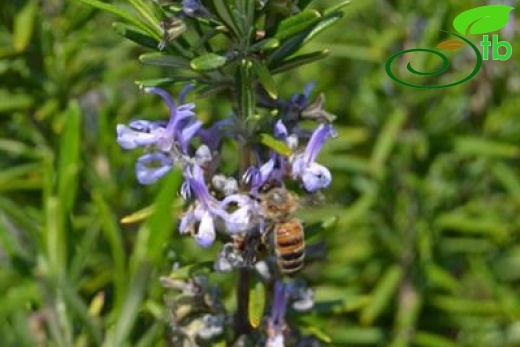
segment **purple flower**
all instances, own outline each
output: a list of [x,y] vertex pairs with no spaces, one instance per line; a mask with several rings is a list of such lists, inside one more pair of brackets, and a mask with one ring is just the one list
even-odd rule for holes
[[186,212],[182,218],[179,229],[182,235],[189,232],[194,232],[193,230],[195,223],[199,222],[198,230],[193,234],[196,241],[200,246],[207,248],[214,242],[216,235],[214,223],[214,217],[222,214],[217,201],[209,192],[208,188],[204,180],[204,176],[201,167],[195,164],[190,171],[189,167],[186,171],[187,182],[194,196],[196,197],[195,208]]
[[169,172],[173,165],[173,161],[166,155],[162,153],[150,153],[142,156],[137,160],[135,168],[136,172],[137,179],[139,183],[147,185],[154,183],[168,172]]
[[212,126],[207,129],[200,129],[198,135],[203,143],[207,145],[210,149],[215,150],[219,148],[226,131],[226,128],[233,124],[235,121],[234,117],[228,117],[228,118],[215,122]]
[[133,149],[139,146],[144,146],[148,145],[153,144],[157,141],[155,134],[149,132],[145,130],[136,130],[122,124],[118,124],[116,129],[117,133],[117,141],[120,146],[125,149]]
[[[267,161],[258,167],[256,166],[252,166],[246,170],[243,179],[246,183],[251,183],[251,190],[253,194],[257,192],[269,180],[277,181],[281,182],[287,170],[287,158],[271,150]],[[287,128],[280,119],[275,125],[273,130],[275,137],[286,142],[288,145],[293,144],[287,140],[292,138],[288,133]]]
[[[162,89],[154,87],[144,88],[144,92],[156,94],[162,97],[169,107],[170,113],[170,118],[168,123],[165,128],[161,127],[152,132],[156,135],[156,144],[159,149],[163,151],[169,151],[176,141],[184,150],[187,146],[187,143],[200,127],[199,123],[195,122],[189,122],[189,118],[196,116],[193,110],[196,104],[192,103],[181,104],[178,108],[174,101],[166,91]],[[181,93],[180,102],[184,101],[185,89]],[[186,88],[191,88],[191,85],[188,85]],[[193,124],[197,125],[193,129]],[[189,131],[185,132],[187,128]]]
[[292,161],[291,175],[296,179],[300,178],[304,186],[307,191],[313,192],[326,187],[331,183],[332,178],[328,169],[322,165],[315,162],[316,158],[324,143],[327,139],[336,135],[336,134],[331,124],[320,124],[313,133],[305,149],[304,153],[295,156]]
[[309,104],[309,99],[310,95],[316,84],[315,82],[309,82],[304,88],[303,93],[293,94],[288,102],[284,104],[282,116],[289,120],[294,120],[298,119],[299,115]]
[[276,163],[276,157],[273,155],[271,155],[270,159],[259,167],[253,166],[249,167],[244,174],[243,178],[244,182],[251,184],[251,191],[253,194],[259,191],[262,186],[270,179],[274,172],[275,167]]
[[[223,199],[219,205],[224,212],[220,212],[220,217],[224,220],[227,230],[230,234],[245,232],[251,229],[254,227],[256,220],[254,216],[258,208],[256,201],[244,194],[233,194]],[[230,213],[226,212],[226,210],[230,204],[237,204],[237,209]]]
[[205,17],[209,15],[209,11],[203,6],[200,0],[182,0],[182,11],[188,16],[200,16]]
[[274,296],[270,315],[267,321],[267,341],[266,346],[271,347],[284,347],[284,333],[286,326],[285,318],[288,299],[288,289],[281,281],[276,281],[274,288]]

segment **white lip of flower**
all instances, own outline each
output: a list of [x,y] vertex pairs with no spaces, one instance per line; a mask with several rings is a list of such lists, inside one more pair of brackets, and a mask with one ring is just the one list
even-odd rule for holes
[[[221,212],[219,215],[224,221],[228,232],[232,234],[244,232],[250,230],[255,224],[255,219],[253,215],[257,203],[246,195],[240,194],[233,194],[221,201],[219,205]],[[225,211],[231,203],[235,203],[239,206],[236,210],[230,213]]]
[[215,229],[212,216],[207,210],[202,216],[198,230],[194,237],[197,243],[202,247],[206,248],[212,245],[216,237]]
[[144,145],[152,144],[156,142],[156,134],[133,130],[133,129],[127,126],[122,124],[118,124],[116,129],[117,137],[117,143],[124,149],[134,149],[140,146],[146,146]]
[[324,143],[329,137],[337,136],[331,125],[320,124],[313,133],[306,147],[305,151],[290,158],[291,164],[291,176],[295,179],[300,178],[306,190],[312,192],[325,188],[330,185],[332,178],[329,170],[324,166],[315,162],[316,158]]
[[325,167],[317,163],[311,163],[308,167],[304,169],[301,175],[301,178],[305,188],[310,192],[314,192],[320,189],[326,188],[331,184],[332,178],[329,170]]

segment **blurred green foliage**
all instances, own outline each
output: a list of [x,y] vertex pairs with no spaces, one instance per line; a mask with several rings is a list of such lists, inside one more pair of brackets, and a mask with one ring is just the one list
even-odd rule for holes
[[[309,332],[340,346],[495,347],[520,345],[520,171],[520,123],[515,120],[520,109],[519,32],[514,10],[508,28],[499,32],[500,38],[511,43],[514,55],[507,62],[485,61],[478,75],[465,84],[442,90],[418,90],[396,84],[384,72],[385,59],[402,48],[433,47],[449,37],[439,30],[452,30],[452,20],[459,12],[487,4],[483,1],[352,0],[341,23],[308,46],[309,52],[328,48],[330,57],[292,73],[276,75],[280,94],[287,97],[310,80],[318,81],[317,89],[327,94],[327,109],[336,114],[340,137],[326,145],[320,159],[333,170],[334,183],[327,195],[327,204],[304,213],[308,223],[326,216],[336,216],[324,233],[309,240],[310,246],[325,242],[325,259],[308,264],[303,274],[316,291],[316,310],[296,318]],[[175,173],[155,187],[138,186],[132,169],[135,155],[123,152],[115,143],[115,125],[140,115],[159,118],[165,111],[156,99],[142,97],[133,80],[162,77],[168,70],[142,66],[136,58],[145,51],[117,35],[111,28],[114,19],[79,3],[56,0],[3,1],[0,5],[0,265],[0,346],[160,346],[166,344],[167,318],[159,276],[166,274],[174,261],[211,260],[212,256],[175,233],[175,220],[181,208],[173,202],[181,178]],[[162,208],[142,225],[122,225],[118,219],[153,202],[174,209]],[[472,70],[471,57],[459,52],[451,57],[453,69],[439,79],[450,82]],[[198,108],[202,120],[216,119],[227,109],[213,101],[203,101]],[[231,298],[229,275],[212,275]],[[438,62],[417,56],[417,69],[432,67]],[[334,1],[314,1],[318,9]]]

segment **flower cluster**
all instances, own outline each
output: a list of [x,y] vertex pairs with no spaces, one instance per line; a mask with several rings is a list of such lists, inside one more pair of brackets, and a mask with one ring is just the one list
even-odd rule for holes
[[[137,180],[142,184],[152,184],[168,173],[176,165],[182,170],[185,180],[181,189],[181,197],[192,202],[182,217],[179,226],[179,233],[192,235],[197,243],[203,247],[210,247],[216,239],[216,224],[225,226],[223,232],[231,235],[244,234],[264,224],[264,218],[257,198],[259,193],[266,184],[283,186],[285,180],[291,179],[299,182],[305,191],[312,192],[328,187],[331,182],[331,175],[328,169],[315,161],[325,141],[336,135],[330,123],[319,123],[312,133],[300,128],[294,121],[294,110],[304,111],[307,106],[310,90],[294,96],[287,102],[278,102],[282,109],[281,118],[273,125],[272,132],[274,137],[283,142],[291,149],[291,154],[287,156],[281,154],[272,149],[266,149],[257,144],[251,148],[255,163],[245,171],[242,177],[228,177],[219,172],[219,151],[224,137],[234,138],[232,129],[236,126],[237,120],[233,117],[217,122],[208,128],[204,128],[202,122],[196,118],[195,103],[185,103],[186,94],[193,87],[189,84],[180,93],[178,105],[165,90],[156,87],[143,89],[145,92],[159,95],[166,103],[169,109],[169,119],[165,121],[134,120],[128,125],[118,124],[117,129],[117,141],[122,148],[127,149],[144,148],[144,154],[138,158],[135,167]],[[302,149],[299,144],[305,141],[306,145]],[[216,196],[222,197],[219,201]]]
[[[295,94],[288,100],[258,100],[266,107],[276,110],[279,114],[278,119],[257,130],[258,134],[267,132],[276,141],[289,148],[289,152],[268,146],[256,138],[248,138],[241,132],[242,126],[238,117],[231,116],[206,128],[196,116],[195,104],[184,100],[192,86],[188,85],[180,92],[178,104],[165,90],[158,88],[144,88],[145,92],[159,95],[169,108],[169,119],[156,121],[136,120],[127,125],[118,124],[117,129],[117,141],[122,148],[128,150],[142,148],[143,154],[136,160],[135,173],[138,181],[145,185],[155,183],[175,167],[181,170],[184,178],[179,195],[189,203],[178,225],[180,234],[192,236],[198,245],[205,248],[212,246],[219,235],[224,242],[213,267],[220,273],[243,267],[254,267],[266,283],[274,281],[275,289],[271,313],[265,322],[265,341],[267,346],[283,346],[287,333],[285,318],[288,303],[292,303],[292,309],[296,311],[307,310],[313,306],[312,292],[298,285],[283,283],[273,275],[276,271],[269,268],[277,261],[268,261],[257,254],[260,244],[264,243],[276,222],[267,212],[261,197],[272,188],[284,188],[289,181],[297,182],[303,194],[311,194],[328,187],[332,179],[330,171],[323,165],[317,162],[318,156],[325,142],[336,134],[331,122],[333,117],[322,109],[324,99],[321,94],[313,103],[309,100],[312,87],[307,87],[303,94]],[[198,340],[210,340],[222,334],[224,325],[231,318],[220,311],[213,309],[186,320],[179,316],[173,316],[173,332],[179,339]],[[225,175],[221,169],[223,141],[239,141],[240,150],[246,147],[250,165],[234,175]],[[204,301],[197,291],[203,287],[198,279],[187,282],[168,280],[164,284],[181,292],[197,301]],[[315,129],[309,130],[302,126],[302,120],[315,121]]]

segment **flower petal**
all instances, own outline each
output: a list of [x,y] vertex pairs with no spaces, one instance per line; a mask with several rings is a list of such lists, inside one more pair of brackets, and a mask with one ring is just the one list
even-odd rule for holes
[[225,222],[227,230],[230,234],[239,233],[247,231],[251,228],[250,212],[248,207],[244,206],[231,213],[227,214],[225,218]]
[[317,156],[323,145],[326,140],[330,137],[337,136],[331,124],[320,124],[314,131],[307,145],[304,156],[307,163],[309,164],[315,161]]
[[211,246],[215,239],[216,235],[213,220],[210,213],[206,211],[202,217],[198,230],[197,234],[195,236],[195,241],[202,247],[207,248]]
[[312,163],[304,169],[301,178],[304,186],[307,191],[312,192],[328,187],[331,183],[332,179],[330,172],[326,167],[317,163]]
[[287,138],[288,134],[288,131],[286,127],[283,123],[282,120],[278,120],[278,121],[275,125],[274,131],[274,135],[275,137],[283,140]]
[[188,147],[190,141],[193,137],[199,130],[202,126],[202,122],[200,121],[196,121],[183,128],[179,139],[179,142],[184,153],[187,153]]
[[160,178],[170,171],[173,165],[173,161],[169,157],[162,153],[154,153],[152,154],[146,154],[140,157],[137,161],[135,166],[137,179],[140,183],[146,185],[154,183]]
[[139,146],[143,146],[155,143],[157,140],[156,136],[153,134],[133,130],[125,125],[118,124],[116,129],[117,135],[117,142],[122,148],[127,149],[133,149]]

